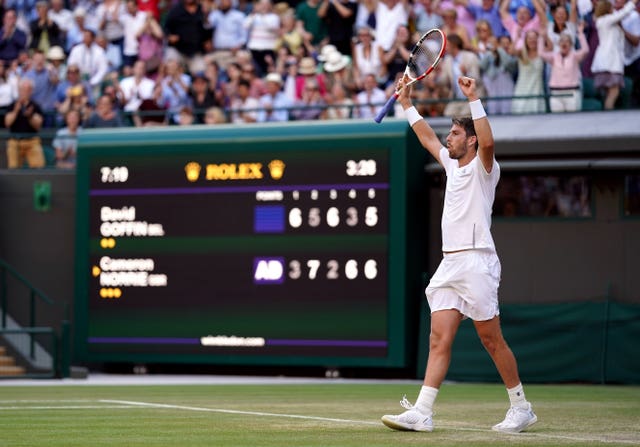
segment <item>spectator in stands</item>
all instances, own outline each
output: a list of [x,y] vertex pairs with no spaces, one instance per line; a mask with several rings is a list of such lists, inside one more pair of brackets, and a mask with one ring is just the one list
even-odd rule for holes
[[114,104],[110,95],[101,95],[96,102],[96,108],[89,118],[85,121],[84,126],[86,128],[101,128],[122,127],[123,123],[118,112],[114,108]]
[[80,70],[81,78],[87,80],[93,89],[97,91],[108,70],[108,60],[104,49],[95,43],[95,31],[91,29],[85,29],[83,33],[83,41],[72,49],[67,60],[68,65],[74,65],[78,66]]
[[163,96],[163,89],[162,84],[158,82],[154,87],[153,98],[143,100],[138,109],[133,115],[133,120],[136,127],[167,126],[169,121],[167,110]]
[[353,33],[357,10],[357,2],[350,0],[322,0],[319,7],[318,12],[319,17],[323,20],[326,26],[329,43],[335,46],[338,51],[344,54],[351,53]]
[[302,0],[296,7],[296,13],[297,27],[302,36],[304,41],[316,50],[320,48],[325,44],[328,43],[327,28],[325,23],[320,15],[320,7],[322,0]]
[[78,44],[82,43],[84,31],[86,30],[86,13],[85,9],[81,7],[77,7],[73,12],[73,22],[66,34],[66,41],[64,47],[67,53],[70,53],[71,49]]
[[262,78],[257,75],[256,71],[256,67],[253,63],[249,62],[245,62],[241,68],[241,78],[249,82],[250,86],[250,95],[256,98],[259,98],[267,92],[265,82]]
[[190,105],[189,91],[191,84],[191,80],[190,76],[184,73],[181,65],[177,60],[171,59],[166,62],[164,75],[159,81],[163,87],[163,103],[167,106],[169,113],[170,123],[175,124],[177,123],[179,111],[184,107]]
[[[107,42],[107,46],[114,46],[120,57],[122,61],[125,29],[124,31],[124,24],[121,19],[126,13],[126,8],[124,3],[120,0],[102,0],[96,10],[96,17],[98,21],[98,28],[99,34],[103,35]],[[109,50],[105,49],[106,53]]]
[[366,77],[371,73],[376,79],[377,83],[381,84],[387,80],[386,68],[382,61],[385,50],[375,41],[373,29],[367,26],[364,26],[358,29],[357,34],[358,40],[353,49],[353,68],[356,85],[359,90],[363,88]]
[[138,6],[139,10],[146,13],[157,21],[161,20],[160,19],[160,8],[162,1],[160,0],[138,0]]
[[124,34],[123,38],[122,55],[123,66],[125,70],[125,75],[131,69],[138,58],[139,48],[139,43],[138,36],[146,25],[147,13],[138,10],[137,0],[127,0],[126,5],[125,12],[118,17],[123,27]]
[[368,26],[372,29],[376,29],[376,18],[377,0],[359,0],[358,3],[358,10],[357,8],[355,27],[356,30],[364,26]]
[[409,14],[410,8],[408,0],[377,0],[376,11],[375,39],[377,43],[384,51],[388,51],[393,44],[396,35],[396,31],[399,26],[408,24]]
[[33,54],[31,68],[24,74],[23,79],[31,79],[33,88],[32,95],[32,100],[37,103],[40,107],[44,120],[43,127],[53,127],[54,123],[55,99],[55,91],[59,80],[57,72],[51,66],[47,66],[44,53],[37,49]]
[[328,108],[326,114],[326,119],[347,119],[352,117],[353,108],[354,104],[353,100],[349,97],[347,89],[339,82],[334,82],[327,97]]
[[[508,52],[504,47],[499,44],[498,40],[495,36],[491,36],[487,44],[486,51],[480,54],[480,70],[483,84],[487,92],[487,113],[491,115],[496,114],[507,114],[511,113],[511,101],[510,97],[514,95],[514,76],[517,70],[517,59]],[[489,23],[485,21],[480,21],[488,28],[490,33]],[[491,97],[501,97],[504,99],[492,100]],[[502,39],[509,39],[509,36],[503,36]]]
[[421,35],[434,28],[440,28],[443,24],[442,16],[438,13],[437,8],[439,5],[439,0],[420,0],[415,2],[411,14],[414,18],[416,31]]
[[458,22],[457,17],[457,13],[456,9],[450,8],[442,10],[442,15],[444,22],[441,29],[445,34],[448,37],[454,34],[458,35],[462,39],[463,45],[462,49],[469,50],[472,48],[471,44],[471,40],[468,33],[466,29],[463,25]]
[[280,17],[272,11],[272,4],[271,0],[257,0],[252,11],[247,17],[244,22],[244,26],[248,31],[247,43],[246,47],[251,52],[253,61],[257,64],[258,70],[258,75],[262,76],[268,72],[269,65],[273,63],[275,56],[275,51],[280,29]]
[[326,103],[320,91],[319,85],[316,79],[312,78],[307,78],[304,82],[304,90],[302,93],[302,98],[296,101],[294,105],[296,108],[291,113],[292,117],[297,120],[311,120],[326,119]]
[[211,47],[210,34],[206,29],[207,19],[200,3],[196,0],[179,0],[181,1],[170,9],[165,20],[165,33],[167,38],[166,59],[174,59],[186,65],[190,72],[200,71],[204,69],[203,53],[209,51]]
[[[442,0],[439,6],[439,10],[444,20],[444,13],[448,10],[455,10],[455,23],[463,27],[464,28],[464,32],[469,41],[475,36],[475,18],[459,0]],[[446,18],[444,21],[444,26],[448,25]],[[459,34],[460,30],[458,27],[457,31],[452,31]]]
[[386,65],[387,79],[393,81],[398,73],[403,73],[407,64],[411,50],[412,50],[414,43],[411,39],[410,33],[408,27],[404,25],[398,26],[396,38],[392,47],[382,55],[382,62]]
[[482,0],[481,4],[479,5],[469,0],[456,0],[456,3],[463,5],[475,20],[475,25],[476,37],[478,32],[477,23],[482,20],[486,21],[489,25],[493,34],[498,37],[508,34],[502,23],[499,8],[495,0]]
[[289,120],[289,112],[288,108],[292,107],[292,102],[281,90],[283,82],[282,77],[276,73],[270,73],[265,77],[267,93],[259,98],[260,108],[258,114],[258,122],[283,122]]
[[540,38],[538,51],[542,59],[550,65],[550,77],[548,83],[550,91],[550,112],[571,112],[580,111],[582,107],[581,75],[580,64],[590,50],[584,34],[584,26],[582,22],[578,27],[579,49],[575,50],[575,44],[571,34],[567,32],[560,35],[558,46],[558,50],[546,51],[544,43],[544,38]]
[[325,73],[327,86],[327,91],[332,91],[334,84],[340,84],[346,91],[346,95],[350,97],[357,92],[356,84],[352,67],[351,60],[348,56],[342,54],[336,50],[326,56],[326,59],[323,65],[323,69]]
[[224,112],[220,107],[215,106],[207,109],[204,116],[204,124],[212,125],[217,124],[224,124],[228,122],[226,116]]
[[514,90],[514,96],[539,96],[532,98],[514,98],[512,102],[512,113],[516,114],[537,113],[543,113],[545,110],[543,74],[543,67],[544,63],[538,52],[538,32],[534,30],[529,30],[526,34],[523,48],[517,50],[518,66],[518,74]]
[[64,48],[67,34],[73,25],[74,21],[73,13],[68,9],[66,9],[64,0],[50,0],[50,8],[48,11],[48,17],[56,23],[61,32],[63,40],[58,44]]
[[81,125],[81,120],[80,111],[71,109],[65,115],[65,122],[66,126],[57,130],[52,145],[55,150],[56,168],[71,169],[76,168],[77,144],[77,139],[82,130]]
[[29,47],[31,49],[36,49],[45,53],[45,55],[51,46],[61,46],[64,42],[64,35],[58,26],[56,22],[51,19],[48,15],[49,7],[46,0],[40,0],[36,2],[37,18],[30,22],[31,41]]
[[315,61],[312,57],[306,57],[301,59],[298,65],[298,75],[296,78],[296,100],[302,100],[306,91],[307,93],[307,81],[312,80],[318,88],[319,95],[324,98],[327,92],[326,85],[326,81],[323,73],[319,73]]
[[288,54],[292,54],[297,55],[305,52],[311,52],[313,49],[308,42],[305,42],[300,29],[297,25],[294,9],[291,8],[280,16],[281,24],[280,36],[276,44],[276,50],[279,58],[280,51],[283,47],[287,50]]
[[[640,106],[640,13],[638,10],[638,3],[636,3],[636,10],[632,12],[626,17],[621,22],[625,39],[624,47],[625,67],[625,76],[629,77],[632,81],[631,101],[633,106]],[[624,0],[615,0],[614,7],[617,9],[624,7]]]
[[122,53],[117,45],[110,44],[106,38],[103,33],[98,33],[95,38],[95,42],[98,46],[104,50],[106,56],[107,62],[107,73],[114,72],[119,72],[122,65]]
[[0,31],[0,60],[7,66],[17,59],[21,51],[22,51],[26,48],[27,40],[27,35],[16,26],[17,22],[17,15],[15,10],[9,9],[5,11],[2,21],[3,25]]
[[155,82],[146,76],[146,66],[144,61],[140,60],[134,63],[131,76],[123,78],[119,83],[119,87],[122,98],[124,112],[132,112],[136,111],[144,100],[152,98]]
[[188,106],[184,106],[179,112],[177,116],[177,124],[181,126],[187,125],[191,125],[196,123],[196,119],[192,108]]
[[515,51],[523,49],[525,36],[529,30],[533,30],[539,33],[541,22],[541,17],[545,16],[546,12],[543,0],[532,0],[536,13],[534,17],[531,10],[527,5],[520,5],[517,9],[515,20],[510,11],[510,0],[501,0],[500,7],[500,13],[503,25],[510,35]]
[[367,74],[364,78],[363,90],[356,95],[356,101],[357,106],[354,111],[354,117],[371,119],[379,113],[385,103],[386,103],[387,97],[384,91],[378,87],[378,84],[376,78],[373,74]]
[[[471,51],[475,52],[481,59],[486,51],[487,52],[490,46],[497,43],[497,36],[494,34],[493,29],[488,21],[484,19],[479,19],[476,23],[476,35],[471,42]],[[494,48],[498,46],[495,44]]]
[[143,25],[138,31],[137,37],[138,41],[138,60],[144,61],[147,74],[155,74],[159,67],[163,59],[164,53],[164,45],[163,41],[164,35],[162,28],[155,18],[151,15],[147,14]]
[[47,61],[51,64],[51,68],[54,70],[59,80],[62,80],[66,78],[66,71],[67,67],[66,62],[66,56],[61,46],[52,46],[47,53]]
[[239,49],[243,48],[247,41],[247,31],[243,25],[246,15],[237,9],[233,8],[232,0],[217,0],[217,6],[208,14],[208,24],[213,30],[212,43],[213,53],[211,56],[218,64],[221,68],[226,69],[234,55]]
[[569,11],[564,3],[551,4],[549,7],[551,18],[549,21],[546,15],[541,17],[541,35],[545,35],[546,30],[546,39],[550,42],[551,46],[548,50],[555,51],[559,51],[560,47],[559,42],[561,35],[569,35],[574,43],[578,37],[577,31],[578,19],[576,0],[570,0]]
[[43,123],[43,115],[40,106],[32,100],[33,84],[30,79],[20,79],[18,86],[18,96],[15,102],[9,106],[8,111],[4,117],[5,126],[9,129],[9,137],[7,141],[7,168],[12,169],[20,168],[26,163],[31,168],[41,168],[45,166],[45,159],[40,137],[38,135]]
[[620,22],[633,11],[638,0],[630,0],[621,9],[614,11],[613,6],[608,0],[599,0],[596,6],[594,16],[599,38],[599,44],[595,53],[591,68],[594,75],[594,86],[603,91],[605,110],[613,109],[620,93],[620,89],[624,87],[624,33]]
[[[61,108],[66,101],[68,106],[70,96],[82,96],[86,97],[88,103],[92,103],[93,101],[92,89],[88,81],[83,81],[81,78],[79,67],[76,65],[71,64],[67,66],[66,73],[66,79],[60,81],[56,87],[55,98],[55,106],[60,114],[64,115],[67,112],[66,108]],[[82,116],[83,120],[86,117]]]
[[8,111],[11,104],[17,99],[18,93],[18,84],[19,78],[4,64],[0,62],[0,114],[4,115]]
[[193,75],[190,91],[191,105],[194,115],[195,123],[200,124],[204,123],[205,113],[206,110],[212,107],[220,105],[216,97],[215,92],[210,86],[209,81],[204,72],[199,72]]
[[446,106],[444,112],[445,116],[451,116],[468,115],[470,112],[468,108],[468,102],[457,81],[460,76],[466,76],[475,79],[477,91],[480,92],[480,97],[483,97],[485,92],[481,81],[480,70],[480,62],[478,56],[472,52],[464,49],[464,43],[461,37],[456,34],[451,34],[448,38],[446,53],[444,59],[441,63],[442,67],[442,74],[445,79],[452,94],[451,98],[457,100],[449,102]]
[[231,100],[231,122],[235,124],[253,123],[258,120],[258,109],[260,106],[258,99],[250,96],[250,85],[248,81],[244,80],[240,80],[238,83],[236,95]]

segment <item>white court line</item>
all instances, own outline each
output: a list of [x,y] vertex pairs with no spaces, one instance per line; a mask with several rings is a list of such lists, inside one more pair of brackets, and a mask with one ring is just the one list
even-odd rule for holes
[[130,405],[67,405],[63,406],[9,406],[5,407],[0,405],[0,411],[4,411],[9,410],[13,411],[20,410],[65,410],[88,409],[129,409],[134,408]]
[[[235,410],[209,408],[167,404],[134,401],[114,400],[106,400],[99,400],[105,403],[154,408],[177,409],[190,411],[235,414],[273,417],[290,418],[308,420],[314,420],[349,424],[370,425],[381,426],[380,422],[332,418],[279,413],[275,413]],[[542,438],[584,442],[616,443],[621,444],[638,445],[638,440],[620,440],[594,437],[590,438],[527,432],[523,433],[503,434],[507,436],[515,436],[523,438]],[[491,433],[495,434],[497,432],[484,428],[462,427],[455,425],[438,424],[438,427],[456,431],[466,431]]]

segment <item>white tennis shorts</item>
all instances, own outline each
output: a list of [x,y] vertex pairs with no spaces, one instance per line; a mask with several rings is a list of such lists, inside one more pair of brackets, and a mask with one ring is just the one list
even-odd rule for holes
[[431,313],[442,310],[457,309],[464,317],[477,321],[485,321],[499,315],[498,296],[498,290],[501,273],[501,266],[497,255],[494,251],[473,249],[458,252],[445,254],[440,264],[425,290]]

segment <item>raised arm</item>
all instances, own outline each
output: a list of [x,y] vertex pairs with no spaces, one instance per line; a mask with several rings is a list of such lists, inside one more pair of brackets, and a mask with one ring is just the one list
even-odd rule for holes
[[472,78],[463,76],[458,79],[458,84],[461,90],[468,100],[470,104],[474,126],[478,143],[478,156],[484,167],[487,172],[491,172],[493,167],[494,155],[494,139],[489,121],[479,100],[476,90],[476,80]]
[[405,74],[402,79],[398,82],[397,89],[401,89],[398,100],[407,114],[408,119],[414,132],[418,138],[423,147],[427,149],[431,155],[435,158],[438,163],[442,165],[440,158],[440,150],[443,146],[441,141],[428,123],[421,117],[413,106],[410,95],[411,91],[411,87],[405,87],[409,79]]

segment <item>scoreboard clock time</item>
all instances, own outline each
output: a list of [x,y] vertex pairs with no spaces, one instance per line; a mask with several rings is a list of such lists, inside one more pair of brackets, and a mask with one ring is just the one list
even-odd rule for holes
[[88,132],[80,141],[78,176],[76,320],[76,349],[85,361],[169,362],[401,367],[406,365],[406,249],[408,236],[405,225],[408,157],[405,126],[395,125],[384,134],[354,137],[354,125],[336,124],[328,126],[274,126],[175,129],[120,133]]

